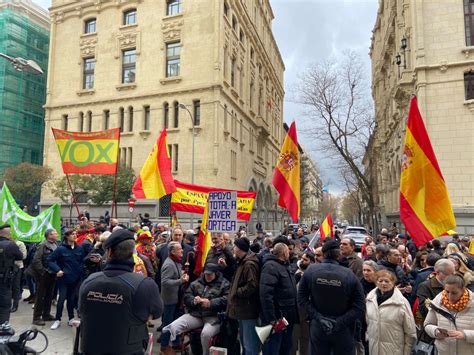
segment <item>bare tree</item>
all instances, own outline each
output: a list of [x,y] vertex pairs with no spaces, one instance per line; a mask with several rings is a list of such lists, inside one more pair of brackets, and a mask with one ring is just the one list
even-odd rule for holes
[[296,101],[306,107],[306,119],[304,123],[304,133],[310,136],[319,150],[332,160],[333,165],[344,180],[348,191],[359,190],[364,201],[368,207],[370,215],[373,215],[375,205],[371,182],[364,172],[362,161],[375,123],[373,107],[368,83],[365,78],[363,65],[359,57],[354,52],[346,52],[341,60],[334,60],[315,64],[306,69],[300,77],[299,83],[296,89]]

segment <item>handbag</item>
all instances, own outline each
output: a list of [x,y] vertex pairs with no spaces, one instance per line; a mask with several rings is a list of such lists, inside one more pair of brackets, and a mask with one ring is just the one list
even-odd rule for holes
[[[434,344],[435,340],[436,339],[430,338],[424,329],[423,329],[418,338],[417,341],[412,350],[412,355],[433,355],[436,353],[436,349]],[[425,340],[428,339],[430,340]]]

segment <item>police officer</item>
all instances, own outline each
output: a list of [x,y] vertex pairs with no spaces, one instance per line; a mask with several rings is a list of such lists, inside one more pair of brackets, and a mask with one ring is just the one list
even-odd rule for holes
[[310,322],[311,353],[321,355],[337,354],[342,355],[355,353],[355,329],[356,321],[363,316],[365,309],[365,299],[362,286],[350,269],[343,267],[337,263],[340,256],[340,249],[339,242],[334,239],[327,240],[322,248],[324,259],[322,263],[311,265],[305,272],[299,284],[298,295],[298,304],[307,310]]
[[9,321],[12,304],[12,291],[13,279],[16,270],[15,261],[23,259],[23,256],[19,248],[15,242],[10,239],[10,225],[5,224],[0,226],[0,324],[2,324]]
[[81,318],[81,346],[83,353],[87,355],[112,354],[143,354],[147,344],[148,333],[146,324],[149,319],[155,319],[161,316],[163,307],[158,287],[152,279],[137,273],[133,273],[134,262],[132,257],[135,245],[133,232],[122,229],[112,233],[104,244],[109,261],[102,272],[92,274],[82,284],[79,293],[79,310]]

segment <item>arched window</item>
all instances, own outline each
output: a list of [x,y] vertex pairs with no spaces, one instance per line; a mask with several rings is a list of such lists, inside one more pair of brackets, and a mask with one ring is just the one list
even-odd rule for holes
[[167,129],[169,126],[169,105],[166,101],[163,106],[163,127]]
[[129,132],[133,132],[134,120],[134,110],[132,106],[131,105],[128,109],[128,114],[129,118],[128,125],[128,130]]
[[471,47],[474,43],[474,0],[464,0],[464,11],[465,25],[465,29],[466,45]]
[[62,129],[67,131],[68,129],[68,122],[69,118],[67,114],[63,114],[62,117]]
[[85,19],[84,26],[84,33],[95,33],[96,31],[96,18],[91,18],[86,20]]
[[92,113],[93,112],[89,111],[87,113],[87,132],[92,132]]
[[471,100],[474,99],[474,71],[471,71],[464,73],[465,95],[465,99],[467,100]]
[[79,113],[78,122],[78,130],[79,132],[83,132],[84,130],[84,113],[82,112]]
[[125,116],[124,109],[125,108],[121,107],[119,109],[119,124],[120,132],[124,132],[124,124]]
[[175,101],[173,104],[174,115],[173,128],[178,128],[179,124],[179,103]]

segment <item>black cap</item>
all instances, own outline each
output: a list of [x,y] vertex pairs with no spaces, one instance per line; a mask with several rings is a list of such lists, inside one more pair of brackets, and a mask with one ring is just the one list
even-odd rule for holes
[[2,230],[6,228],[10,228],[12,227],[8,224],[4,224],[0,226],[0,230]]
[[217,264],[211,263],[209,263],[205,265],[204,273],[207,274],[217,273],[219,270],[219,266]]
[[121,229],[114,231],[107,239],[104,243],[104,247],[105,249],[109,249],[114,247],[120,243],[126,240],[134,240],[134,234],[129,231],[125,229]]
[[322,251],[323,253],[334,249],[340,249],[340,245],[339,241],[336,240],[331,238],[324,243],[322,247]]
[[250,248],[250,241],[245,237],[241,237],[243,238],[239,238],[234,241],[234,245],[244,252],[248,252]]

